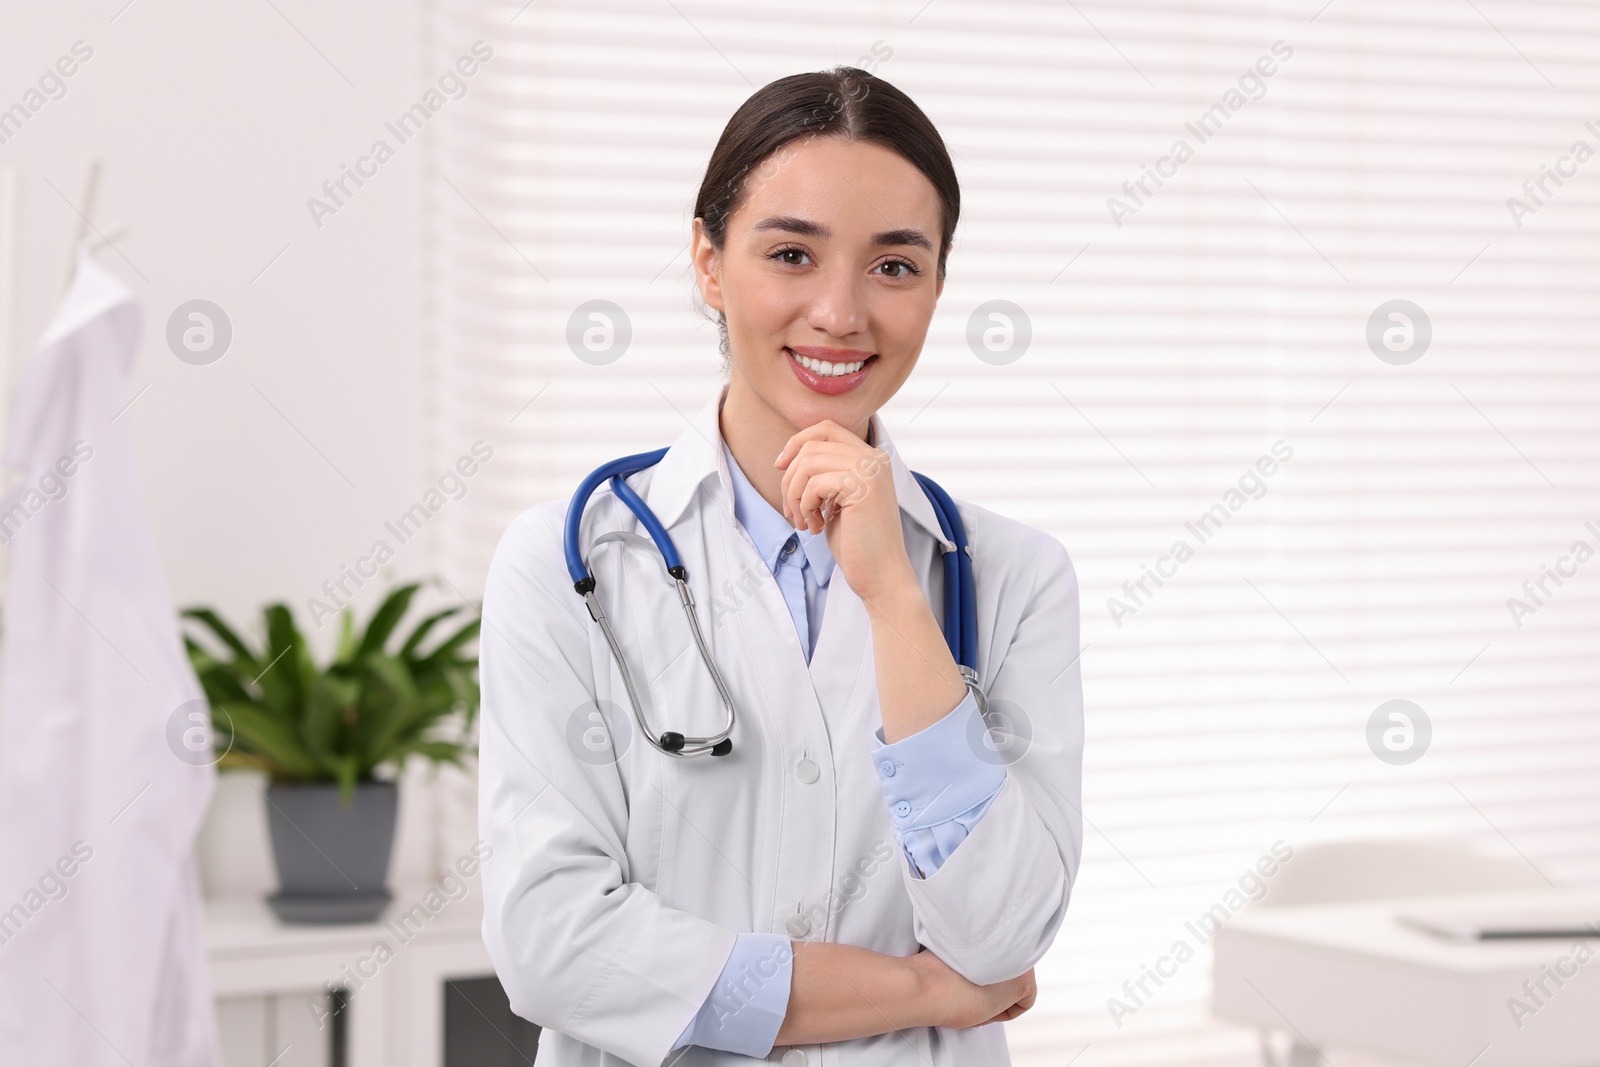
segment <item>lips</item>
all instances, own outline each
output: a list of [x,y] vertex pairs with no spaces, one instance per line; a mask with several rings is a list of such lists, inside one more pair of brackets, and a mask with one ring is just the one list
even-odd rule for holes
[[786,361],[797,378],[813,391],[827,395],[840,395],[853,389],[870,374],[878,358],[876,354],[855,350],[817,348],[809,345],[797,348],[784,348]]

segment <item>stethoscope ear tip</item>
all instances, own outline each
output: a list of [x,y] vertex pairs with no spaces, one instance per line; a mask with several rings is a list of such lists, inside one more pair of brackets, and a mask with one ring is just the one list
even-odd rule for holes
[[731,738],[725,738],[712,747],[711,752],[712,756],[725,756],[731,752],[733,747]]

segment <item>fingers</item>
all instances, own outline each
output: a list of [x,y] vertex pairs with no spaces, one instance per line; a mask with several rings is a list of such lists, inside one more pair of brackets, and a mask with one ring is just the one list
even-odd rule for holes
[[1006,989],[1006,997],[1012,998],[1012,1003],[988,1021],[1008,1021],[1018,1017],[1032,1007],[1037,997],[1037,985],[1033,970],[1031,969],[1022,975],[1008,982],[999,984]]
[[797,496],[804,483],[808,478],[824,471],[847,469],[856,462],[857,454],[843,443],[825,442],[809,442],[795,455],[789,458],[780,482],[780,495],[786,499]]
[[832,419],[824,419],[792,435],[774,462],[775,466],[782,467],[795,456],[805,443],[817,440],[844,442],[848,439],[858,441],[862,440]]
[[[809,512],[816,510],[820,498],[840,497],[836,502],[841,506],[853,505],[862,499],[878,477],[888,466],[887,454],[864,445],[859,439],[852,438],[853,443],[826,441],[813,441],[805,443],[797,455],[789,459],[780,486],[780,494],[792,523],[795,515],[809,519]],[[821,532],[820,524],[810,532]]]
[[1037,996],[1037,982],[1032,968],[1021,977],[1024,983],[1023,993],[1013,1006],[1009,1010],[1011,1019],[1019,1016],[1031,1008],[1035,1003]]
[[1037,997],[1037,989],[1036,985],[1030,985],[1028,992],[1014,1007],[1015,1014],[1020,1015],[1034,1005]]
[[1020,1002],[1007,1008],[979,1025],[985,1025],[989,1023],[1009,1021],[1018,1017],[1031,1007],[1031,1003],[1025,1005]]
[[816,474],[805,480],[799,493],[786,499],[795,501],[790,507],[791,513],[799,517],[802,524],[812,533],[820,533],[825,526],[827,519],[831,518],[846,501],[838,499],[844,495],[844,482],[852,476],[847,472],[834,471]]
[[[835,460],[832,469],[863,464],[863,454],[879,457],[878,462],[887,460],[886,454],[866,444],[863,439],[833,420],[825,419],[799,431],[790,437],[774,461],[774,466],[786,469],[782,485],[782,495],[786,498],[791,495],[791,487],[796,476],[795,466],[797,457],[827,456]],[[875,473],[875,462],[868,474]]]
[[[813,512],[820,512],[821,504],[843,494],[845,498],[836,502],[841,505],[854,504],[865,488],[864,480],[856,471],[856,455],[835,445],[824,445],[819,448],[813,445],[808,447],[789,464],[780,487],[781,497],[793,518],[798,516],[803,522],[809,520]],[[810,532],[820,532],[820,524]]]

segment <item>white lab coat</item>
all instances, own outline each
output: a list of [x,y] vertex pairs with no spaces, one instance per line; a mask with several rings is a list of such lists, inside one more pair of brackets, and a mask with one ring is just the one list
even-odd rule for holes
[[[1020,975],[1044,955],[1061,923],[1080,859],[1082,718],[1077,579],[1065,549],[1054,537],[959,500],[971,543],[979,624],[978,670],[992,709],[1026,721],[1008,749],[1007,781],[974,830],[930,878],[918,880],[896,845],[869,741],[880,720],[868,613],[836,569],[809,667],[779,589],[737,519],[718,426],[720,389],[658,465],[629,479],[668,529],[686,566],[704,630],[739,712],[730,756],[681,759],[664,755],[639,736],[619,671],[565,568],[561,542],[566,498],[535,506],[515,520],[496,549],[483,606],[480,824],[493,852],[483,867],[485,942],[515,1012],[543,1026],[538,1067],[739,1064],[757,1060],[696,1046],[668,1051],[710,991],[740,931],[786,933],[796,911],[815,920],[807,936],[906,957],[925,945],[973,982],[990,983]],[[606,486],[587,506],[580,542],[655,729],[707,736],[720,729],[725,713],[658,554],[632,545],[592,543],[604,531],[643,529]],[[985,1067],[1010,1063],[1001,1023],[966,1029],[926,1028],[807,1047],[783,1062],[833,1067]],[[876,415],[874,440],[890,455],[909,557],[942,619],[938,521]]]
[[0,1063],[105,1067],[214,1067],[221,1062],[214,1020],[194,843],[212,791],[215,771],[208,763],[181,760],[172,743],[188,723],[179,709],[204,697],[186,656],[142,500],[130,418],[123,415],[141,334],[142,311],[126,287],[85,253],[80,255],[73,285],[21,377],[5,459],[23,481],[0,505],[11,558],[0,679],[0,1026]]

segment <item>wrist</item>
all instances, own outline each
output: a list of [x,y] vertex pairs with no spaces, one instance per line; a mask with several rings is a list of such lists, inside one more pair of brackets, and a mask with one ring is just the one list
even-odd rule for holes
[[909,1024],[915,1026],[944,1026],[946,1021],[948,997],[947,978],[951,973],[933,953],[925,948],[905,959],[906,969],[912,992],[908,1000],[913,1017]]
[[902,566],[863,590],[858,590],[858,596],[869,609],[886,613],[895,613],[909,605],[918,608],[927,608],[926,598],[908,560]]

